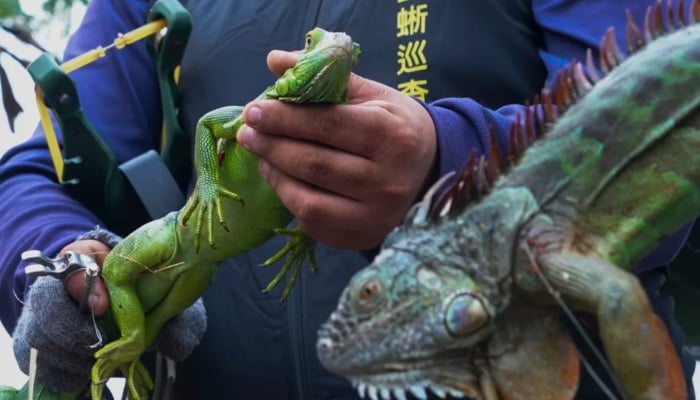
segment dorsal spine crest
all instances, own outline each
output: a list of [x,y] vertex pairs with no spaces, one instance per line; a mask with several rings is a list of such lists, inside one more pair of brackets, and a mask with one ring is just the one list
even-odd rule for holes
[[[507,153],[504,155],[497,141],[493,127],[489,127],[489,150],[490,162],[483,156],[478,155],[475,148],[452,184],[447,187],[437,199],[433,199],[447,179],[442,179],[427,192],[421,203],[422,214],[429,221],[436,222],[443,218],[456,216],[488,193],[498,177],[514,168],[530,145],[549,131],[559,117],[586,95],[599,81],[603,79],[627,58],[618,45],[614,28],[610,26],[602,37],[599,45],[598,68],[596,68],[592,50],[588,48],[584,67],[581,62],[574,60],[557,73],[551,87],[546,87],[530,101],[526,101],[524,110],[518,113],[508,132]],[[662,0],[658,0],[647,8],[644,19],[644,32],[641,32],[630,11],[626,9],[626,23],[625,38],[628,55],[636,53],[657,38],[686,26],[684,0],[671,0],[667,0],[664,13]],[[693,0],[688,11],[688,19],[692,25],[700,20],[700,0]]]

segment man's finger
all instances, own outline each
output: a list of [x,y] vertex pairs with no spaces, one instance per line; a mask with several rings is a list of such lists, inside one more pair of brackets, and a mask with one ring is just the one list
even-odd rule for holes
[[277,76],[281,76],[285,70],[292,67],[296,62],[299,57],[299,52],[293,52],[278,50],[272,50],[267,57],[267,64],[269,69]]
[[[69,244],[60,251],[59,256],[69,251],[74,251],[86,255],[91,256],[100,267],[110,250],[108,246],[99,241],[90,239],[76,241]],[[106,289],[102,281],[98,278],[95,282],[90,296],[88,299],[88,307],[97,315],[102,315],[107,311],[109,304],[109,300]],[[66,289],[74,300],[80,303],[86,288],[84,271],[80,271],[69,276],[65,283]]]
[[[396,117],[380,107],[368,107],[361,105],[295,105],[269,100],[262,100],[248,104],[244,111],[244,120],[247,126],[240,131],[237,139],[244,147],[251,143],[246,141],[254,138],[246,135],[245,128],[252,128],[261,133],[271,136],[283,136],[291,139],[317,143],[365,158],[371,158],[382,150],[386,138],[382,135],[373,130],[362,128],[368,126],[380,130],[385,129],[390,121]],[[251,148],[255,148],[254,143]]]
[[[373,247],[381,238],[372,237],[371,232],[375,229],[367,229],[358,225],[358,221],[367,221],[366,210],[363,204],[347,198],[322,191],[316,188],[287,175],[272,167],[267,173],[267,181],[288,209],[296,216],[300,227],[312,238],[331,246],[363,250]],[[354,234],[341,237],[334,235],[321,235],[328,232],[324,222],[330,220],[335,221],[335,225],[347,227],[351,231],[362,230],[369,233],[360,235]],[[384,215],[372,219],[373,223],[383,227],[388,224],[389,218],[383,219]]]
[[261,142],[261,147],[251,150],[260,156],[264,160],[287,174],[310,185],[319,187],[325,191],[335,193],[351,199],[360,199],[376,194],[377,179],[381,176],[374,163],[370,160],[323,146],[319,146],[311,143],[272,136],[261,136],[257,142]]
[[[88,309],[92,310],[96,316],[102,315],[107,311],[109,303],[106,289],[102,281],[98,278],[95,282],[91,294],[88,299]],[[74,300],[80,302],[83,297],[86,288],[84,271],[78,271],[69,276],[65,283],[66,289]]]

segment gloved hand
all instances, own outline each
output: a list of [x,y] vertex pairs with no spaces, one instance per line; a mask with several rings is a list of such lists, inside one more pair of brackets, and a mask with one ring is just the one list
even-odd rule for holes
[[[13,350],[20,369],[25,373],[29,373],[29,356],[31,347],[38,349],[37,381],[58,391],[73,393],[83,390],[89,383],[90,371],[94,361],[93,353],[98,349],[89,347],[98,341],[91,315],[80,312],[76,303],[69,295],[61,281],[52,277],[39,277],[30,288],[23,311],[13,334]],[[157,346],[166,357],[179,361],[187,357],[200,340],[206,328],[206,315],[204,306],[201,299],[165,325],[157,341]],[[109,340],[102,331],[101,333],[105,343]]]
[[163,356],[178,362],[183,361],[199,343],[207,327],[206,310],[203,302],[200,297],[195,303],[170,320],[162,329],[156,341],[156,347]]

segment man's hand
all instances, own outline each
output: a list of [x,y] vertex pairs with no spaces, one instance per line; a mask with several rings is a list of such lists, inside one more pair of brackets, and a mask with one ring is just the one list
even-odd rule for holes
[[[162,329],[159,335],[157,347],[165,356],[177,361],[180,361],[187,357],[198,344],[206,329],[206,311],[201,298],[199,300],[169,321]],[[104,243],[97,240],[88,239],[73,242],[63,248],[58,254],[62,255],[68,251],[72,251],[91,256],[101,268],[106,257],[111,249]],[[97,316],[104,314],[109,306],[109,299],[107,291],[101,279],[97,278],[92,293],[88,300],[88,304]],[[65,287],[71,298],[78,302],[82,299],[85,288],[85,272],[76,272],[66,280]]]
[[[37,365],[37,381],[57,391],[72,393],[82,391],[89,383],[90,371],[95,361],[94,356],[100,335],[105,342],[110,340],[99,326],[95,326],[89,313],[81,312],[77,304],[82,298],[85,288],[85,273],[76,271],[65,282],[50,276],[38,277],[32,285],[25,299],[26,303],[13,334],[13,350],[20,369],[29,374],[30,348],[36,348],[39,353]],[[206,311],[203,303],[201,299],[166,323],[158,336],[157,347],[166,357],[179,361],[187,357],[198,344],[206,329]],[[73,251],[90,256],[101,266],[110,250],[109,246],[98,240],[86,239],[74,242],[64,247],[59,254]],[[97,279],[88,303],[96,315],[104,314],[110,304],[103,281]]]
[[[245,126],[238,132],[237,141],[247,149],[261,157],[260,172],[285,205],[295,216],[304,232],[314,239],[335,247],[365,249],[378,245],[393,228],[399,224],[426,184],[436,156],[436,136],[434,124],[427,110],[417,101],[385,85],[353,75],[349,83],[349,101],[347,105],[329,105],[301,106],[269,100],[253,101],[244,110]],[[268,67],[277,74],[294,64],[297,54],[273,50],[268,57]]]
[[[74,251],[82,254],[91,256],[101,268],[104,260],[110,249],[106,244],[96,240],[79,240],[65,246],[59,253],[60,256],[69,251]],[[98,278],[95,282],[92,292],[88,300],[88,306],[94,313],[97,316],[104,314],[107,310],[109,305],[109,299],[106,290],[102,281]],[[82,270],[69,276],[65,283],[65,286],[71,297],[78,302],[81,300],[85,289],[85,274]]]

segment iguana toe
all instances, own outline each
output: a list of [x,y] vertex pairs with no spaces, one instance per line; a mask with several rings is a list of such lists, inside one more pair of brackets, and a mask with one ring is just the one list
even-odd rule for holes
[[127,370],[124,374],[129,392],[132,400],[143,400],[147,399],[150,392],[154,386],[153,382],[147,370],[139,360],[137,360],[130,363]]
[[298,227],[293,229],[275,229],[275,233],[290,236],[291,240],[278,252],[263,263],[262,266],[268,266],[276,262],[285,256],[287,257],[284,264],[280,270],[263,291],[268,292],[275,288],[284,277],[288,274],[291,267],[294,266],[288,281],[282,293],[282,300],[286,299],[291,291],[301,270],[304,261],[307,257],[311,264],[311,268],[314,273],[319,269],[315,259],[315,242],[303,233],[303,231]]
[[227,190],[223,188],[219,188],[219,193],[222,197],[226,197],[239,202],[243,205],[245,205],[243,198],[239,195],[231,191]]
[[91,395],[94,400],[101,400],[106,382],[112,377],[118,368],[118,365],[109,359],[103,358],[97,360],[93,366],[91,374]]

